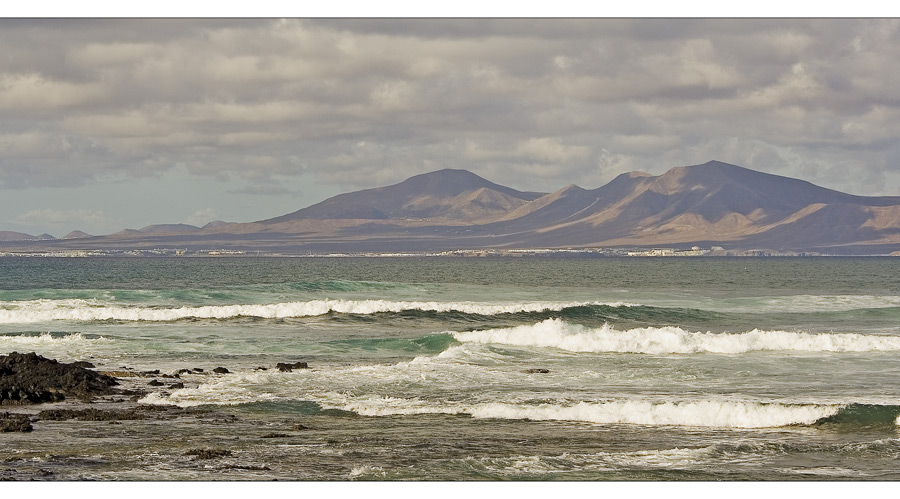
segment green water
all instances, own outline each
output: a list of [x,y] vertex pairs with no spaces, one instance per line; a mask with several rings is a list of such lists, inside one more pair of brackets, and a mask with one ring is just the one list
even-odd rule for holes
[[[200,366],[206,373],[185,376],[185,388],[152,393],[139,402],[211,409],[216,416],[177,422],[131,421],[111,426],[98,423],[37,422],[32,434],[4,434],[0,456],[21,479],[49,469],[51,479],[115,479],[489,480],[897,479],[900,381],[900,259],[880,258],[588,258],[385,258],[75,259],[1,258],[0,263],[0,352],[31,351],[64,361],[90,360],[100,369],[175,370]],[[200,464],[183,455],[183,450],[203,446],[229,448],[231,456]],[[307,361],[312,369],[283,373],[272,368],[277,362]],[[207,374],[216,365],[229,368],[228,375]]]

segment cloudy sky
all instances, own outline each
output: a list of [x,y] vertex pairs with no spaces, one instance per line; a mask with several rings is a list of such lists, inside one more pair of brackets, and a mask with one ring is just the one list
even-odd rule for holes
[[247,222],[285,214],[339,193],[400,182],[409,176],[447,167],[468,169],[492,181],[523,190],[551,191],[572,183],[593,189],[632,169],[660,174],[672,167],[718,160],[862,195],[900,195],[900,21],[893,19],[458,19],[253,19],[207,20],[185,19],[0,19],[0,230],[60,236],[76,228],[96,235],[158,223],[204,224],[216,219]]

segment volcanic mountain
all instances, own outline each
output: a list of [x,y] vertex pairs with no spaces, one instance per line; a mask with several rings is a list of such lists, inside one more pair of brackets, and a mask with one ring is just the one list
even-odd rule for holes
[[735,251],[760,249],[787,252],[817,252],[835,254],[885,254],[900,250],[900,197],[861,197],[823,188],[801,180],[759,172],[713,160],[701,165],[678,167],[658,176],[636,171],[620,175],[606,185],[591,190],[572,185],[551,193],[524,192],[490,182],[468,171],[447,169],[415,176],[395,185],[342,194],[284,216],[251,223],[215,223],[199,228],[181,225],[162,225],[81,240],[42,241],[42,247],[66,249],[112,249],[162,247],[261,250],[287,254],[378,251],[424,251],[472,248],[658,247],[718,246]]
[[568,241],[571,245],[640,246],[668,244],[713,244],[736,247],[796,250],[895,241],[900,229],[900,197],[870,197],[856,196],[820,187],[805,181],[763,173],[724,163],[713,161],[702,165],[674,168],[659,177],[636,172],[621,175],[605,186],[590,191],[571,186],[541,198],[511,214],[495,228],[502,231],[532,227],[535,233],[528,239],[540,245],[556,241]]
[[493,183],[465,170],[444,169],[439,171],[414,176],[398,184],[338,195],[319,203],[292,213],[260,222],[266,225],[301,219],[345,219],[378,220],[429,219],[470,223],[479,223],[503,216],[528,202],[541,197],[544,193],[522,192]]

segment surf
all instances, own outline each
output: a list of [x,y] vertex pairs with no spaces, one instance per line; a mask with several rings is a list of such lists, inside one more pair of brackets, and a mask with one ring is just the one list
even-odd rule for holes
[[574,302],[529,302],[507,303],[414,301],[328,299],[261,304],[243,304],[171,307],[165,306],[125,306],[100,300],[73,299],[63,300],[41,300],[10,301],[0,303],[0,324],[27,323],[54,321],[103,321],[108,320],[165,322],[191,318],[214,319],[226,319],[244,317],[275,319],[318,316],[332,313],[366,315],[415,311],[446,313],[455,312],[467,314],[489,316],[507,314],[562,311],[568,309],[588,306],[627,307],[632,305],[625,303]]
[[686,354],[707,353],[734,354],[758,351],[851,352],[900,351],[900,337],[892,336],[866,335],[854,333],[813,333],[755,329],[740,333],[691,332],[674,326],[636,328],[624,330],[618,330],[608,324],[595,328],[570,323],[557,318],[551,318],[535,324],[503,328],[451,333],[454,338],[463,343],[493,344],[531,347],[554,348],[572,352],[667,354]]

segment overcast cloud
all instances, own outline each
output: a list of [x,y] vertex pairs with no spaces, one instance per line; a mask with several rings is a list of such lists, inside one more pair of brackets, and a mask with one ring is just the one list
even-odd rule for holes
[[[659,174],[673,167],[715,159],[775,174],[802,178],[827,187],[864,195],[900,195],[900,22],[894,19],[812,20],[533,20],[2,20],[0,27],[0,195],[0,229],[60,235],[59,223],[81,220],[97,233],[152,223],[201,222],[213,216],[232,221],[250,221],[291,212],[336,193],[395,183],[415,174],[447,167],[468,169],[495,182],[525,190],[552,190],[573,183],[592,189],[629,170]],[[177,195],[164,210],[149,200]]]

